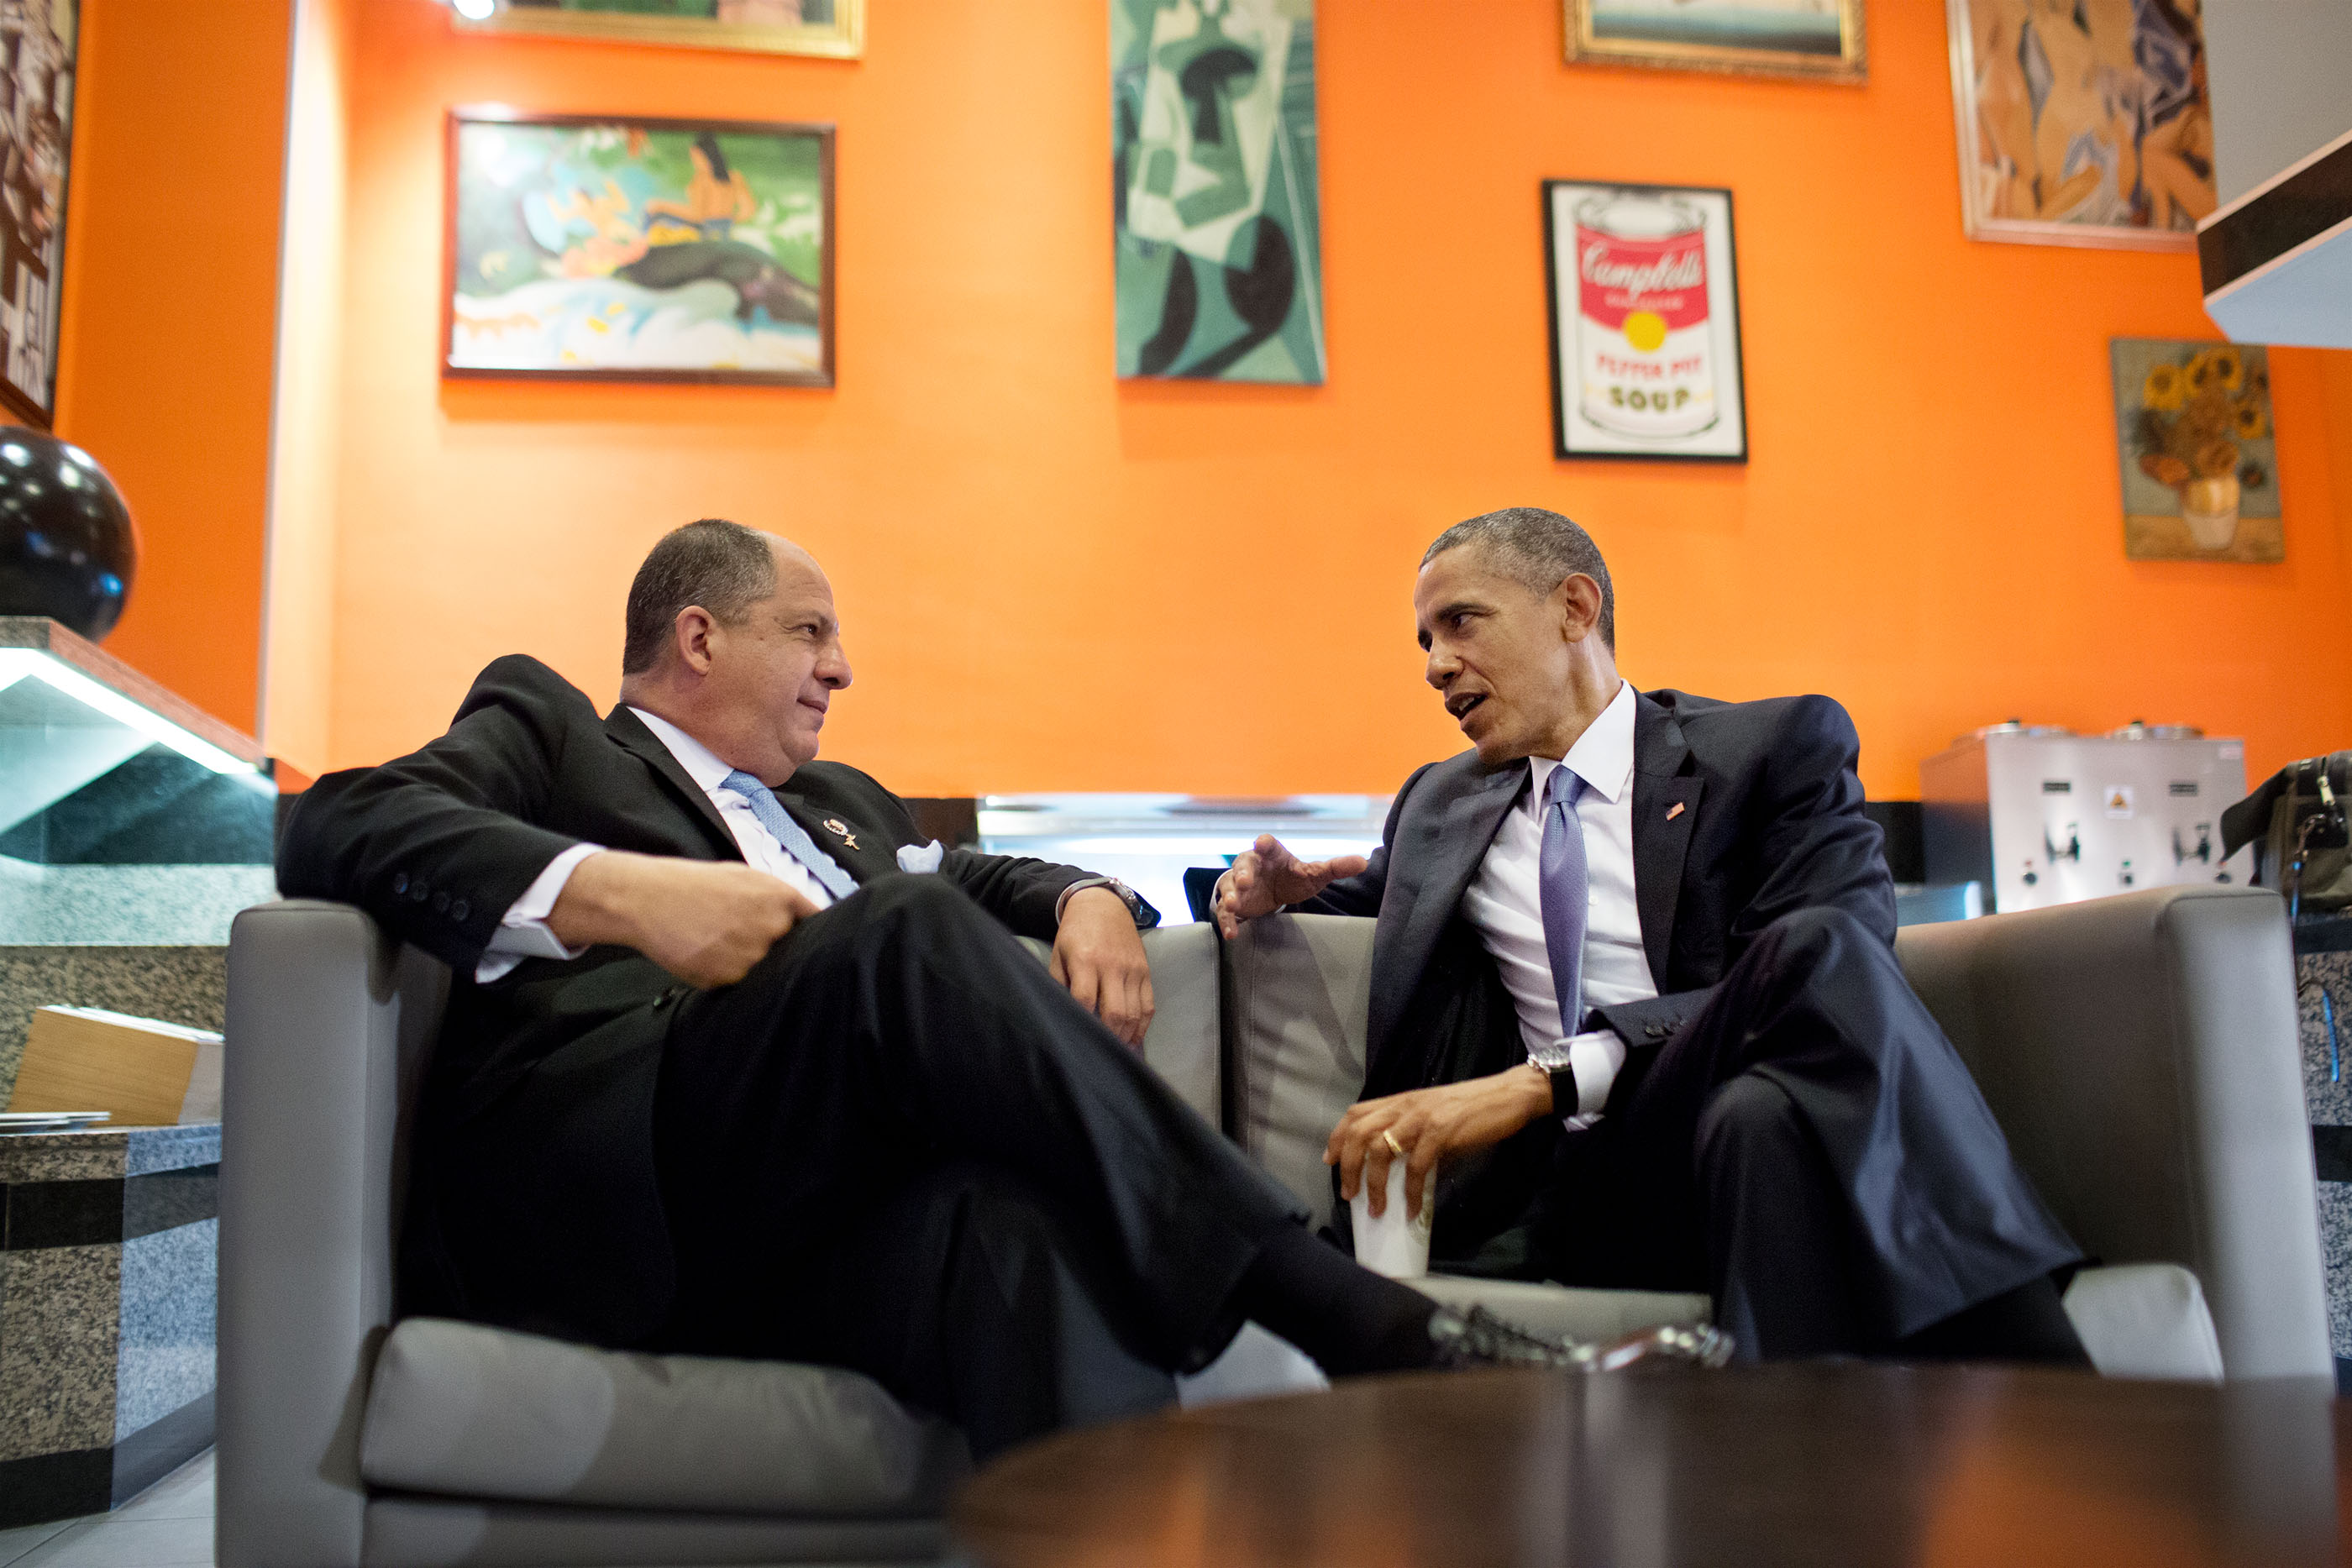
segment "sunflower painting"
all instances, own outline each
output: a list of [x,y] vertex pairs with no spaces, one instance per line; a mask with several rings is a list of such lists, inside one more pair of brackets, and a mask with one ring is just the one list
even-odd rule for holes
[[2111,348],[2118,429],[2127,559],[2277,562],[2284,558],[2266,351],[2260,346],[2174,340],[2114,340]]

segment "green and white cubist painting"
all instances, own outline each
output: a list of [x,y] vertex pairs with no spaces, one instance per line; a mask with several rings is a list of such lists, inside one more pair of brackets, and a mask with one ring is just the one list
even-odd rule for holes
[[1119,375],[1319,384],[1326,377],[1317,165],[1313,0],[1110,0],[1114,116],[1118,371]]

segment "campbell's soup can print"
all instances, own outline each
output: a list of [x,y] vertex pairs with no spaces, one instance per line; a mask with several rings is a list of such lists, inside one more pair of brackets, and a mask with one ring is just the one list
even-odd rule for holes
[[1575,208],[1580,310],[1578,333],[1582,415],[1594,425],[1630,437],[1677,437],[1706,430],[1719,418],[1715,353],[1709,314],[1704,214],[1678,198],[1620,193],[1588,198]]

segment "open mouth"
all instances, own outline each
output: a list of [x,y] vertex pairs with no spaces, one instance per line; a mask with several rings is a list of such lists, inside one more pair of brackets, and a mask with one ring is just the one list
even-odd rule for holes
[[1486,694],[1481,693],[1458,694],[1448,698],[1444,705],[1448,713],[1459,722],[1465,719],[1471,712],[1482,705],[1486,699]]

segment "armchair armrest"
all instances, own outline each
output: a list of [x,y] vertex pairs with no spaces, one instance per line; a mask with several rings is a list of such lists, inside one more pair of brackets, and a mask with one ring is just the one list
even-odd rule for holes
[[364,1496],[359,1472],[358,1436],[370,1367],[393,1309],[393,1241],[400,1178],[395,1154],[401,1110],[426,1058],[446,990],[446,970],[427,956],[394,946],[359,909],[329,902],[287,901],[248,908],[234,921],[228,962],[220,1229],[217,1551],[226,1568],[317,1568],[361,1562]]

